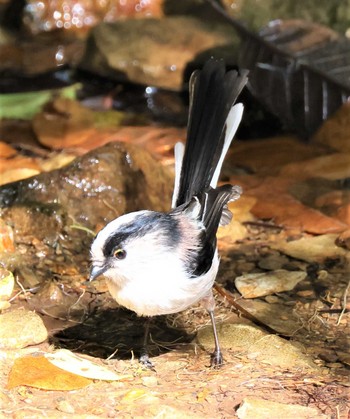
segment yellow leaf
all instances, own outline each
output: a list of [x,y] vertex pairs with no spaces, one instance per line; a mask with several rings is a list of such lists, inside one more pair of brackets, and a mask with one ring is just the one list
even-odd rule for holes
[[209,392],[208,388],[205,388],[197,394],[197,401],[200,403],[204,402],[206,399],[209,393]]
[[123,398],[122,401],[127,402],[133,401],[138,399],[142,397],[146,394],[146,391],[142,389],[135,389],[127,392]]
[[35,357],[30,356],[16,359],[9,375],[8,388],[11,389],[17,386],[28,386],[48,390],[73,390],[82,388],[90,384],[91,380],[65,371],[53,365],[43,356]]

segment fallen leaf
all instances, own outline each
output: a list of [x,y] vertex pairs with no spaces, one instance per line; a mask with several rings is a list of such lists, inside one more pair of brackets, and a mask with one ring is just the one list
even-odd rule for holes
[[8,118],[19,119],[31,119],[36,113],[40,111],[44,104],[50,101],[57,93],[63,97],[71,98],[75,97],[76,91],[80,88],[80,84],[74,84],[74,85],[59,89],[46,90],[30,92],[0,94],[0,119]]
[[79,356],[66,349],[62,349],[52,353],[45,354],[46,359],[48,359],[50,363],[61,369],[86,378],[102,380],[113,381],[120,380],[133,377],[130,375],[119,375],[115,373],[108,368],[91,361],[85,358]]
[[[25,157],[21,156],[16,156],[16,157],[9,159],[1,159],[0,157],[0,173],[5,173],[11,170],[20,169],[31,169],[35,170],[40,171],[40,167],[34,158]],[[1,175],[1,183],[5,183],[3,181],[3,175]]]
[[228,156],[229,161],[244,167],[249,167],[255,173],[272,175],[277,174],[281,167],[289,163],[304,161],[322,154],[322,148],[303,143],[295,137],[276,137],[267,139],[259,139],[259,141],[248,141],[236,142],[232,150],[232,154]]
[[256,217],[264,219],[273,219],[276,224],[280,224],[288,228],[308,232],[314,234],[320,234],[342,232],[348,227],[345,224],[324,214],[317,210],[304,205],[288,193],[288,188],[293,181],[293,178],[279,178],[267,177],[261,181],[259,185],[249,189],[245,193],[258,199],[251,211]]
[[0,141],[0,158],[4,158],[6,159],[15,156],[17,153],[17,151],[6,143]]
[[336,111],[333,115],[324,122],[320,128],[313,137],[311,142],[324,145],[340,151],[350,152],[350,135],[349,131],[350,119],[350,103],[346,101],[343,106]]
[[4,220],[0,219],[0,253],[7,252],[11,253],[15,251],[14,239],[14,235],[12,227],[7,224]]
[[67,391],[79,389],[85,387],[91,383],[91,380],[65,371],[53,365],[43,356],[34,357],[30,356],[16,359],[9,375],[8,386],[9,389],[19,386],[27,386],[34,387],[46,390],[52,390]]
[[103,131],[109,131],[117,129],[124,117],[122,113],[117,111],[99,112],[86,108],[78,102],[70,99],[58,98],[52,104],[51,109],[45,110],[34,117],[33,122],[33,128],[37,136],[40,143],[52,149],[60,149],[79,146],[90,141],[95,135],[98,139],[103,134]]
[[2,174],[1,175],[1,179],[0,186],[3,185],[14,182],[34,176],[39,175],[40,171],[35,169],[29,168],[19,168],[17,169],[9,170]]
[[132,402],[140,398],[145,396],[147,393],[145,390],[141,389],[134,389],[127,392],[122,399],[123,402]]
[[202,403],[205,401],[209,393],[209,390],[206,386],[203,390],[197,393],[197,402]]
[[350,152],[335,153],[318,157],[301,162],[291,163],[286,165],[281,169],[280,174],[281,176],[294,179],[294,181],[314,177],[318,177],[333,180],[342,179],[350,177]]

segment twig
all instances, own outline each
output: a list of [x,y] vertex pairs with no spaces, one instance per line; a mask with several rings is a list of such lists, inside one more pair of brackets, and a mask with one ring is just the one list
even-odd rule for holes
[[267,222],[257,221],[246,221],[241,224],[245,225],[248,225],[256,227],[270,228],[273,229],[283,230],[286,228],[283,226],[275,224],[271,224]]
[[350,278],[347,286],[344,292],[342,304],[342,310],[339,316],[338,320],[336,324],[337,326],[339,325],[343,315],[344,315],[345,311],[346,311],[347,295],[349,291],[350,287]]

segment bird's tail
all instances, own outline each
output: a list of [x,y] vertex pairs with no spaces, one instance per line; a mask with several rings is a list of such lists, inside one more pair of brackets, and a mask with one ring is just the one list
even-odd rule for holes
[[187,139],[185,149],[182,144],[177,144],[175,148],[175,157],[176,175],[172,206],[176,207],[189,201],[192,197],[205,191],[210,187],[215,188],[219,177],[223,161],[242,117],[243,104],[233,106],[237,98],[247,81],[247,71],[243,71],[239,74],[234,70],[226,72],[224,62],[211,59],[205,65],[201,71],[197,70],[192,75],[190,81],[190,111],[188,124]]

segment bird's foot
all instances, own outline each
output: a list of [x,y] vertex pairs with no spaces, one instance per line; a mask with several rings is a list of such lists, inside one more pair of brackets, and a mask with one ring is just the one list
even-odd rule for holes
[[224,363],[222,354],[220,350],[217,350],[212,353],[210,358],[211,362],[210,364],[211,368],[219,369]]
[[155,371],[155,369],[153,363],[150,361],[149,356],[147,353],[142,353],[139,359],[139,362],[146,368]]

